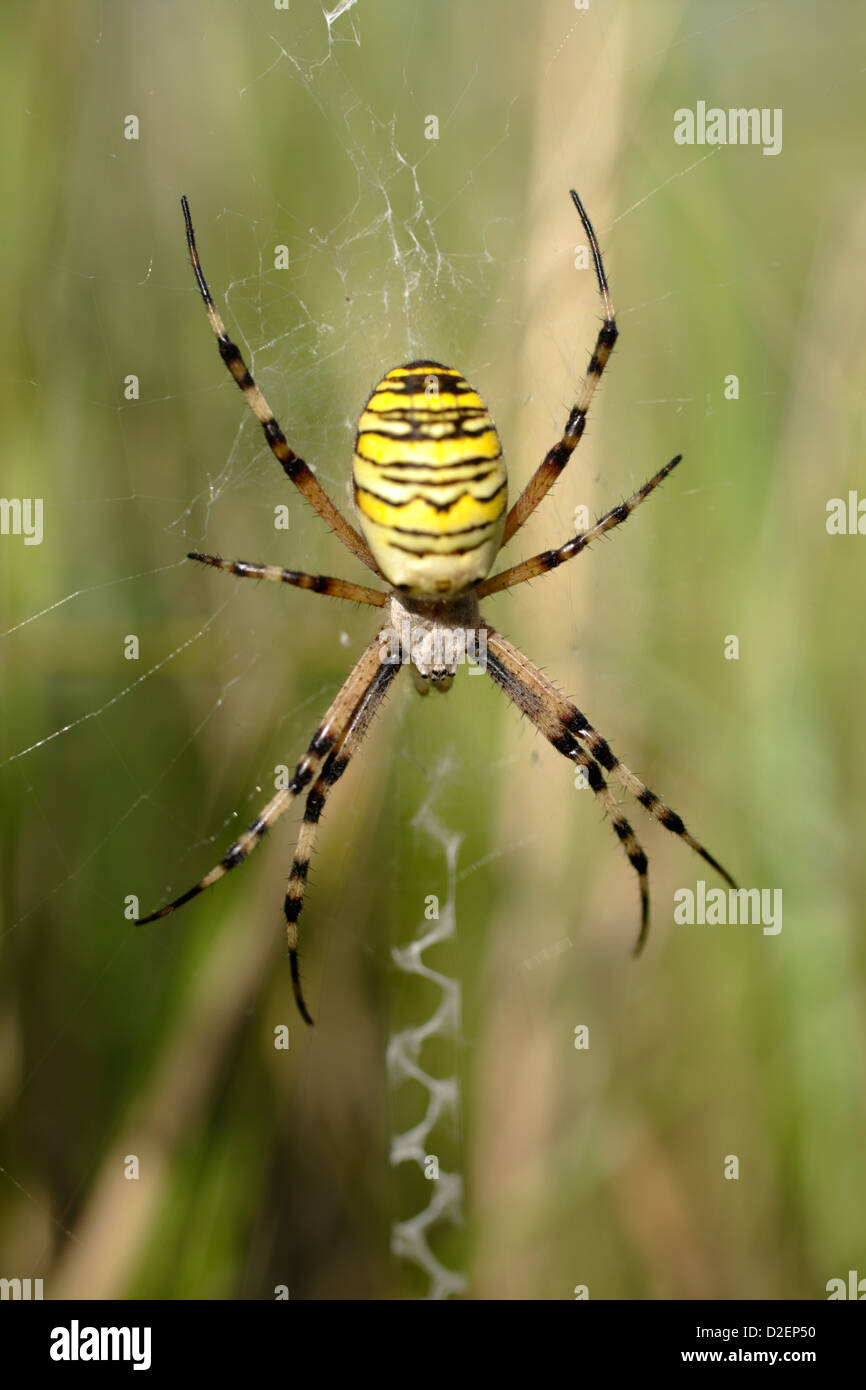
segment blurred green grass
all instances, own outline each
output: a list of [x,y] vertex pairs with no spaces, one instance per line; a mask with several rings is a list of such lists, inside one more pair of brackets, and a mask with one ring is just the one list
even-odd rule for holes
[[[389,952],[422,925],[425,897],[447,891],[443,853],[412,820],[430,791],[439,820],[460,836],[456,940],[430,956],[463,986],[463,1032],[424,1051],[431,1072],[462,1078],[460,1125],[436,1133],[436,1151],[466,1177],[466,1227],[434,1235],[444,1263],[467,1270],[475,1297],[564,1298],[581,1282],[597,1297],[822,1297],[827,1279],[863,1264],[863,932],[863,538],[826,535],[825,502],[863,484],[862,86],[853,62],[864,24],[854,10],[774,3],[721,22],[711,3],[527,10],[513,1],[472,7],[354,7],[328,36],[320,6],[301,1],[287,13],[220,4],[123,4],[5,10],[0,65],[8,156],[1,164],[4,496],[45,496],[46,538],[39,548],[3,537],[2,889],[0,1273],[45,1276],[47,1295],[207,1298],[421,1296],[425,1281],[388,1253],[388,1224],[426,1203],[429,1183],[388,1166],[388,1136],[421,1118],[420,1091],[388,1088],[384,1057],[391,1029],[427,1016],[435,996],[396,973]],[[307,1035],[292,1012],[279,911],[297,817],[289,817],[247,868],[172,921],[138,933],[122,915],[130,893],[147,909],[196,879],[267,796],[276,763],[293,764],[372,626],[367,613],[191,570],[189,547],[363,577],[286,486],[216,355],[186,260],[178,198],[189,195],[207,277],[288,435],[345,502],[354,416],[380,370],[421,351],[458,364],[489,400],[505,442],[515,494],[560,429],[594,338],[599,308],[590,278],[571,271],[576,185],[600,231],[622,334],[578,457],[514,549],[526,555],[567,537],[577,502],[604,511],[677,451],[685,463],[620,535],[539,583],[489,602],[489,617],[541,664],[743,883],[784,889],[784,929],[672,927],[672,891],[706,876],[675,842],[633,817],[650,854],[655,924],[646,956],[631,963],[636,890],[618,845],[565,766],[483,679],[460,679],[446,701],[397,689],[323,824],[302,931],[303,968],[319,1026]],[[699,101],[784,108],[784,152],[681,150],[671,139],[673,110]],[[290,506],[289,534],[273,531],[273,507]],[[290,271],[272,269],[275,245],[290,247]],[[740,637],[740,661],[722,659],[725,635]],[[140,637],[140,661],[122,658],[128,633]],[[140,377],[140,400],[123,401],[127,374]],[[127,1154],[140,1155],[140,1180],[123,1179]],[[571,1046],[579,1023],[590,1025],[589,1051]],[[128,113],[142,123],[138,142],[122,139]],[[740,1156],[739,1182],[721,1177],[730,1153]],[[439,142],[424,141],[427,114],[440,117]],[[288,1054],[272,1046],[280,1024],[292,1030]],[[728,374],[740,377],[739,400],[723,399]]]

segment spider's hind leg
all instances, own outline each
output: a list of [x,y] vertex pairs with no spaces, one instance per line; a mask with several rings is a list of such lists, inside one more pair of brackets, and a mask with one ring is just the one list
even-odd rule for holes
[[509,642],[485,623],[487,634],[488,674],[526,714],[558,751],[584,768],[590,786],[601,801],[639,877],[642,900],[642,923],[636,951],[642,948],[647,934],[648,922],[646,878],[646,857],[628,822],[621,814],[603,777],[601,769],[613,774],[662,825],[683,840],[734,888],[734,880],[711,854],[688,832],[680,816],[663,802],[618,759],[607,742],[568,699]]
[[360,703],[344,735],[331,752],[306,797],[304,816],[290,873],[284,905],[292,982],[298,1008],[306,1023],[313,1023],[305,1002],[300,981],[298,953],[298,923],[303,907],[308,872],[318,830],[318,826],[328,794],[344,772],[352,756],[356,752],[389,688],[400,669],[400,664],[383,663]]
[[586,745],[592,755],[603,768],[614,776],[636,799],[647,810],[668,830],[683,840],[692,850],[715,870],[735,890],[737,885],[729,873],[687,829],[680,815],[665,803],[640,779],[617,758],[606,739],[597,732],[581,712],[574,706],[570,704],[571,714],[568,724],[569,730],[578,740]]
[[649,928],[648,860],[629,822],[621,812],[614,799],[597,762],[581,746],[569,727],[565,716],[573,708],[560,691],[511,644],[487,624],[481,623],[487,635],[486,670],[496,684],[528,717],[558,752],[581,768],[589,786],[601,804],[637,876],[641,902],[641,922],[635,953],[642,949]]
[[358,660],[326,713],[286,788],[281,788],[260,811],[251,825],[230,846],[219,863],[186,892],[152,913],[137,919],[136,925],[143,925],[165,917],[220,880],[245,861],[293,800],[310,786],[336,745],[341,742],[356,710],[378,678],[381,667],[381,643],[377,634]]

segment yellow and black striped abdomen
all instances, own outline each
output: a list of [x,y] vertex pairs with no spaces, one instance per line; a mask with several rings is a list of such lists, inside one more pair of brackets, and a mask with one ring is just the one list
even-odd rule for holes
[[483,401],[458,372],[431,361],[416,361],[388,372],[370,394],[359,423],[353,463],[354,492],[362,532],[385,578],[394,586],[417,597],[440,598],[458,594],[488,574],[499,546],[506,514],[507,481],[498,433]]

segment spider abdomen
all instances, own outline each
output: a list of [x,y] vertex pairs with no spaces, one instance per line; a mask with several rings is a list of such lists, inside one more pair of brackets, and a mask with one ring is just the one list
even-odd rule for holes
[[487,575],[499,548],[507,507],[507,480],[498,433],[482,399],[456,370],[424,359],[389,371],[372,391],[359,421],[353,464],[354,493],[363,535],[384,576],[393,586],[419,597],[439,598],[460,593]]

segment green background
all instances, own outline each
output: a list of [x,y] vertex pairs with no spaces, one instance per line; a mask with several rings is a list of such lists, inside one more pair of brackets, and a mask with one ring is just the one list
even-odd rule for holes
[[[440,1030],[418,1053],[425,1074],[459,1080],[458,1100],[420,1147],[464,1182],[463,1221],[433,1224],[430,1249],[479,1298],[676,1298],[824,1298],[827,1280],[866,1268],[864,1217],[864,537],[826,534],[827,501],[866,487],[862,11],[844,4],[589,3],[357,4],[327,23],[322,4],[112,3],[6,5],[1,22],[2,495],[45,498],[44,543],[0,537],[3,867],[0,1002],[0,1275],[44,1278],[46,1297],[249,1298],[404,1298],[437,1292],[418,1265],[389,1253],[390,1231],[441,1193],[414,1163],[390,1164],[390,1140],[422,1119],[428,1096],[419,1079],[396,1085],[385,1061],[398,1029],[422,1025],[439,1004],[439,987],[399,972],[391,952],[423,929],[430,895],[457,932],[424,958],[463,989],[459,1027]],[[622,334],[577,457],[508,554],[510,562],[568,538],[577,504],[602,513],[680,450],[685,462],[626,527],[550,577],[487,603],[486,614],[559,684],[745,886],[783,889],[784,929],[673,925],[673,892],[713,876],[637,808],[627,811],[650,856],[654,927],[643,958],[630,959],[638,912],[633,874],[588,790],[486,679],[460,677],[447,699],[419,700],[404,677],[327,810],[302,923],[302,964],[315,1030],[294,1015],[280,906],[299,812],[289,814],[246,868],[170,921],[135,930],[123,911],[131,895],[146,912],[200,877],[271,793],[275,765],[293,765],[376,621],[371,612],[279,586],[244,584],[185,561],[190,547],[364,580],[364,574],[287,484],[219,361],[186,259],[178,196],[188,194],[211,289],[289,437],[342,506],[358,409],[384,369],[421,353],[459,366],[487,399],[504,440],[514,496],[561,429],[593,343],[600,311],[591,273],[573,265],[581,238],[568,187],[580,189],[604,250]],[[707,105],[783,108],[783,152],[675,145],[674,110]],[[274,507],[289,504],[290,531],[274,530]]]

